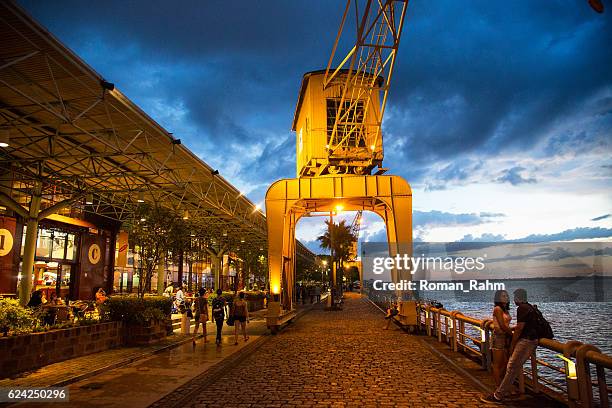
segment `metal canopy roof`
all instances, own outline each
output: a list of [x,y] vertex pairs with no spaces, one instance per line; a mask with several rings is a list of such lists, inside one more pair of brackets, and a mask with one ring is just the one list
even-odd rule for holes
[[[10,147],[0,149],[0,185],[10,188],[12,197],[25,205],[36,183],[42,183],[44,207],[76,194],[91,193],[95,195],[94,204],[81,209],[128,224],[139,205],[138,199],[143,198],[145,203],[160,204],[181,214],[188,209],[190,219],[197,225],[199,234],[211,237],[227,236],[229,243],[245,240],[247,245],[266,246],[266,217],[239,191],[183,145],[174,137],[34,20],[13,1],[0,3],[0,130],[10,134]],[[302,255],[312,253],[298,243]]]

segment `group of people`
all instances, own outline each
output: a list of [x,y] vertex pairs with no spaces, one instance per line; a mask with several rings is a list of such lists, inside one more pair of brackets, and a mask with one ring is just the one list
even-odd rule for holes
[[316,300],[317,304],[321,299],[322,288],[318,285],[314,285],[298,284],[296,287],[296,300],[299,304],[300,298],[303,305],[306,303],[308,299],[311,304]]
[[234,326],[235,345],[237,345],[239,332],[243,335],[245,343],[249,338],[246,331],[246,326],[249,321],[249,314],[244,292],[240,292],[237,297],[229,302],[225,298],[221,289],[217,289],[216,296],[212,301],[209,313],[209,297],[213,291],[202,288],[198,289],[198,294],[192,302],[188,301],[183,292],[183,288],[179,287],[178,291],[174,295],[174,305],[179,312],[188,314],[192,313],[195,320],[195,326],[192,339],[195,348],[196,342],[196,337],[201,324],[204,339],[204,343],[208,343],[206,325],[208,321],[213,321],[216,325],[216,343],[219,347],[222,342],[222,330],[225,323]]

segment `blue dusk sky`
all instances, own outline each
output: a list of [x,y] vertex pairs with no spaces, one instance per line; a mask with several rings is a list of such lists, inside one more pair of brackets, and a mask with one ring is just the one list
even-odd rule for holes
[[[428,241],[513,240],[529,237],[533,240],[610,240],[612,230],[612,9],[597,15],[584,0],[441,1],[412,0],[409,5],[384,123],[385,168],[407,179],[413,189],[414,238]],[[276,1],[59,1],[23,0],[19,2],[51,32],[185,144],[255,201],[262,204],[267,187],[277,179],[295,177],[295,135],[290,128],[303,72],[324,68],[330,54],[345,2],[340,0]],[[298,224],[298,238],[319,253],[315,240],[324,228],[321,218],[308,218]],[[372,214],[365,216],[361,239],[374,241],[386,239],[383,222]]]

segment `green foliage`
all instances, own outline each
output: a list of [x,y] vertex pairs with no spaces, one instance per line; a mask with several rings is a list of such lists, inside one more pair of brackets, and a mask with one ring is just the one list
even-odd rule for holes
[[153,274],[159,263],[164,261],[167,254],[176,254],[185,249],[189,241],[189,233],[185,221],[177,214],[167,209],[158,206],[142,205],[138,210],[134,220],[129,230],[130,243],[139,255],[140,264],[138,270],[140,277],[138,290],[139,296],[143,297],[145,292],[149,290]]
[[260,291],[245,291],[245,300],[250,301],[254,301],[261,300],[265,299],[265,295],[264,292]]
[[318,237],[317,239],[320,243],[320,247],[331,250],[331,258],[336,265],[337,277],[340,283],[343,273],[343,263],[350,259],[352,246],[358,239],[351,230],[351,226],[346,224],[344,219],[337,224],[329,221],[325,222],[327,226],[327,230],[324,235]]
[[161,321],[170,317],[171,311],[171,299],[161,296],[148,297],[144,298],[139,298],[124,296],[113,296],[106,302],[105,307],[108,307],[108,318],[113,321],[122,321],[128,325],[144,325],[154,321]]
[[0,330],[6,335],[9,331],[15,334],[23,334],[32,332],[38,321],[38,320],[30,309],[20,305],[18,300],[14,299],[0,299]]
[[[223,292],[221,296],[224,298],[225,298],[226,302],[230,303],[231,304],[232,303],[235,296],[234,292]],[[216,293],[213,293],[208,296],[208,303],[212,305],[213,300],[217,298],[217,297]]]

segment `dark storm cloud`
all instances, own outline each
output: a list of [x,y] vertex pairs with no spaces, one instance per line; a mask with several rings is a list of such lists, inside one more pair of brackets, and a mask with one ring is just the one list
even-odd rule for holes
[[478,237],[468,234],[459,240],[459,242],[522,242],[531,243],[546,242],[567,241],[585,239],[590,239],[607,238],[612,237],[612,228],[590,227],[576,227],[578,228],[568,229],[558,233],[548,234],[532,234],[528,236],[516,239],[508,240],[502,235],[492,234],[486,233]]
[[[609,143],[602,136],[601,127],[610,125],[611,97],[601,97],[591,112],[581,112],[579,107],[612,84],[612,56],[608,46],[612,36],[611,13],[595,14],[584,1],[534,1],[495,2],[476,0],[467,3],[448,0],[434,3],[423,1],[411,1],[396,67],[385,124],[386,166],[415,183],[423,182],[430,190],[443,189],[447,185],[479,182],[477,171],[483,166],[480,159],[466,160],[466,154],[489,158],[506,152],[527,153],[546,138],[544,154],[584,153],[596,147],[610,150]],[[196,129],[183,137],[187,146],[202,147],[203,160],[216,160],[208,156],[222,152],[240,162],[237,175],[257,185],[277,178],[294,176],[294,138],[289,132],[302,73],[325,67],[345,2],[307,1],[226,2],[222,1],[130,1],[86,2],[75,0],[56,2],[26,1],[21,4],[54,33],[149,112],[153,97],[162,105],[178,103],[184,114],[180,119],[161,119],[161,123],[171,131],[187,122]],[[584,119],[585,115],[596,117],[600,127],[556,134],[556,126],[564,120]],[[535,179],[510,170],[498,179],[515,185]],[[238,156],[250,147],[261,154]]]
[[534,177],[524,177],[521,173],[526,170],[524,167],[516,166],[509,169],[503,170],[501,176],[495,180],[499,183],[509,183],[514,186],[522,184],[530,184],[538,182]]

